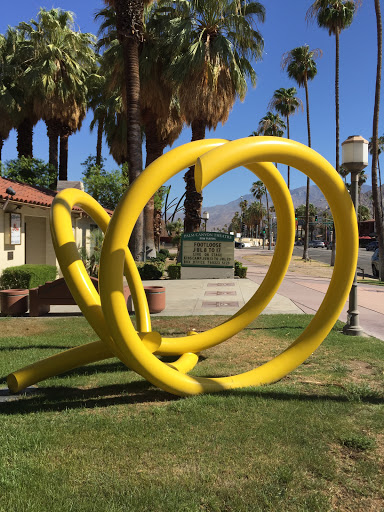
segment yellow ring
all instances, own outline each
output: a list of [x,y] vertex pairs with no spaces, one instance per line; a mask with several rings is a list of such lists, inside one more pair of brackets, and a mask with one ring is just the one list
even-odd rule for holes
[[[125,363],[155,385],[174,394],[189,395],[268,383],[278,380],[300,364],[319,346],[337,319],[347,298],[356,267],[357,255],[357,224],[352,202],[341,179],[329,163],[314,151],[298,143],[289,140],[271,137],[256,137],[230,142],[200,157],[196,165],[198,189],[203,189],[206,184],[225,172],[240,165],[251,165],[256,162],[275,161],[298,168],[316,182],[327,198],[333,214],[338,235],[338,249],[334,271],[328,291],[319,310],[309,325],[297,340],[281,354],[254,370],[230,377],[206,379],[183,375],[161,362],[145,347],[136,333],[125,309],[122,290],[123,254],[136,219],[148,198],[161,184],[162,179],[168,179],[166,170],[159,176],[154,172],[160,159],[149,166],[133,184],[120,203],[111,222],[104,241],[100,267],[100,291],[102,307],[114,340]],[[165,155],[167,162],[175,167],[180,167],[180,162],[185,160],[185,152],[209,148],[209,141],[196,141]],[[253,308],[247,303],[243,309],[252,316]],[[279,228],[279,232],[290,226],[283,217],[283,225]]]

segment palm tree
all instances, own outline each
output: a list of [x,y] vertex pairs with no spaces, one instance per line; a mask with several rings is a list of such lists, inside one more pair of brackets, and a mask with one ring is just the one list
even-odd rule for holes
[[[263,49],[263,40],[256,26],[256,21],[263,22],[265,15],[264,7],[258,2],[242,0],[208,0],[204,1],[184,0],[164,9],[164,16],[173,18],[169,28],[169,39],[171,43],[168,54],[173,55],[169,76],[178,85],[181,112],[192,129],[192,140],[204,139],[206,129],[215,129],[219,122],[225,123],[237,97],[244,100],[247,89],[247,77],[255,86],[256,74],[251,64],[251,59],[260,60]],[[198,231],[200,224],[202,197],[195,189],[193,166],[184,177],[186,183],[185,212],[185,231]]]
[[308,10],[306,16],[307,20],[311,20],[316,19],[317,23],[319,27],[327,29],[330,35],[335,35],[336,56],[335,61],[335,97],[336,119],[336,171],[339,172],[340,163],[339,162],[340,141],[339,132],[339,38],[341,31],[347,28],[351,25],[358,2],[355,0],[316,0]]
[[[384,216],[383,199],[383,194],[384,192],[382,188],[381,172],[380,165],[379,157],[382,151],[384,151],[384,134],[383,136],[377,138],[378,148],[377,158],[378,178],[378,184],[380,192],[379,196],[380,200],[381,214],[383,218]],[[373,149],[372,138],[370,138],[369,146],[369,150],[371,155],[373,154]]]
[[279,114],[274,114],[270,111],[259,121],[258,134],[260,135],[282,137],[286,126],[284,122],[280,117]]
[[[121,46],[123,56],[124,86],[124,93],[126,104],[130,107],[125,109],[126,125],[126,144],[128,157],[129,179],[130,184],[142,173],[142,136],[140,120],[140,87],[139,64],[139,48],[144,38],[143,22],[144,12],[144,6],[150,4],[153,0],[105,0],[106,5],[112,7],[116,13],[116,25],[119,42]],[[143,222],[143,215],[141,214],[137,221],[129,242],[131,252],[135,260],[142,260],[144,255]]]
[[1,153],[4,142],[8,137],[11,130],[14,126],[14,122],[11,115],[16,111],[17,105],[13,96],[11,85],[12,81],[7,76],[7,41],[5,36],[0,35],[0,163],[1,161]]
[[373,122],[372,143],[373,150],[372,157],[372,186],[373,200],[376,223],[376,231],[378,235],[379,245],[379,276],[381,280],[384,280],[384,222],[381,215],[379,193],[377,175],[378,151],[379,150],[378,139],[379,112],[380,102],[381,77],[382,63],[382,24],[380,4],[380,0],[374,0],[377,26],[377,66],[376,77],[375,98]]
[[5,110],[3,113],[5,117],[4,123],[7,124],[7,114],[12,118],[12,127],[17,128],[17,145],[18,157],[33,157],[33,127],[37,123],[38,119],[33,112],[33,94],[30,83],[25,78],[25,72],[29,65],[30,59],[30,53],[26,45],[25,33],[20,30],[12,28],[8,28],[6,35],[2,43],[2,91],[1,93]]
[[[317,75],[317,69],[315,61],[316,58],[322,55],[322,51],[319,49],[310,50],[308,45],[303,45],[305,46],[298,47],[284,54],[282,60],[282,68],[287,70],[288,76],[296,81],[299,87],[305,87],[306,103],[307,124],[308,142],[308,146],[311,147],[310,117],[309,110],[308,80],[312,80]],[[304,243],[303,260],[309,261],[308,248],[309,218],[309,205],[310,179],[307,177],[306,204],[306,234]]]
[[[269,136],[282,137],[286,126],[283,121],[278,114],[274,114],[269,112],[259,121],[258,134],[260,135]],[[271,238],[270,215],[270,210],[268,204],[269,203],[268,196],[268,192],[265,187],[265,192],[267,207],[267,216],[268,234],[269,242],[268,249],[271,250],[272,243]],[[275,165],[277,166],[277,162]]]
[[[266,195],[267,203],[267,213],[269,209],[268,207],[268,203],[267,190],[264,184],[260,179],[252,184],[251,190],[250,190],[255,199],[259,200],[260,210],[263,211],[262,202],[262,198],[265,194]],[[261,224],[263,217],[260,218],[259,227],[259,235],[261,232]]]
[[23,22],[18,26],[26,35],[29,41],[28,47],[31,53],[31,60],[30,65],[24,74],[25,80],[29,82],[34,93],[34,114],[46,122],[49,141],[49,163],[58,169],[58,140],[60,136],[60,160],[59,179],[67,180],[67,165],[68,139],[69,135],[80,129],[86,110],[87,88],[86,84],[88,75],[95,69],[95,54],[93,48],[95,39],[93,35],[74,31],[74,18],[71,12],[54,9],[49,10],[40,9],[37,20],[32,20],[28,23]]
[[[145,16],[144,37],[140,55],[140,118],[146,141],[146,167],[157,158],[161,156],[166,146],[172,144],[180,134],[183,125],[176,99],[173,95],[172,86],[166,78],[164,72],[167,63],[159,47],[160,37],[156,35],[155,9],[145,9]],[[116,159],[128,158],[128,150],[126,142],[126,125],[124,113],[127,107],[123,68],[123,55],[121,46],[118,44],[116,26],[116,14],[113,9],[105,8],[97,13],[96,18],[101,18],[102,22],[99,32],[102,37],[98,44],[99,48],[106,47],[101,60],[101,68],[100,73],[105,76],[104,95],[97,105],[99,113],[103,115],[107,133],[107,140],[110,144],[111,151]],[[154,221],[155,216],[154,197],[151,197],[144,209],[144,232],[146,251],[146,256],[155,256]],[[111,101],[115,97],[115,105],[119,104],[118,108],[112,106]],[[108,107],[106,112],[102,109]],[[110,110],[108,104],[112,107]]]
[[260,203],[255,201],[251,203],[247,209],[244,214],[244,218],[246,223],[250,228],[255,237],[255,231],[258,238],[258,231],[260,223],[266,212],[264,208],[260,204]]
[[[269,108],[275,108],[277,112],[286,117],[287,137],[290,140],[290,127],[289,120],[290,116],[296,113],[299,109],[303,110],[303,105],[302,100],[296,97],[297,91],[295,87],[292,87],[288,89],[282,88],[275,90],[274,95],[272,99],[269,104]],[[288,189],[290,189],[290,166],[288,166],[287,181]]]

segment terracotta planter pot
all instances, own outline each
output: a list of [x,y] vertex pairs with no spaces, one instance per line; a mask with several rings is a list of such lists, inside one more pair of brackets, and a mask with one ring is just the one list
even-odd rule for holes
[[1,314],[4,316],[19,316],[27,312],[28,308],[28,301],[29,289],[9,289],[0,291],[0,302]]
[[144,288],[148,303],[150,313],[159,313],[165,309],[165,287],[157,286],[146,286]]

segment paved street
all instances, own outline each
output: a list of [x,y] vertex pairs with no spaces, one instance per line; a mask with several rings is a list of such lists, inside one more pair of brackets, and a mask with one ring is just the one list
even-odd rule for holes
[[[364,269],[364,275],[367,277],[372,277],[371,258],[373,254],[373,251],[368,251],[364,248],[359,248],[358,265],[358,274],[362,276],[362,271],[359,269]],[[310,258],[324,263],[330,264],[331,258],[331,251],[323,248],[309,248],[309,254]],[[303,246],[294,246],[293,256],[302,256],[303,252]]]

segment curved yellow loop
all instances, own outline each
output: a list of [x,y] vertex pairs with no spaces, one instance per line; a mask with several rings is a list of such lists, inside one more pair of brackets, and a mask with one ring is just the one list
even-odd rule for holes
[[[154,171],[155,165],[151,164],[133,184],[120,203],[106,235],[102,252],[100,270],[100,290],[102,307],[116,345],[125,363],[155,385],[174,394],[189,395],[247,386],[264,384],[278,380],[300,364],[316,349],[330,330],[338,317],[345,302],[353,279],[357,258],[357,229],[355,213],[348,193],[340,177],[328,162],[310,148],[289,140],[270,137],[256,137],[230,142],[205,154],[196,163],[197,185],[200,189],[224,172],[240,165],[252,166],[255,162],[275,161],[298,168],[316,182],[326,197],[333,213],[338,237],[338,249],[334,272],[329,289],[321,306],[311,323],[298,339],[282,353],[267,363],[251,371],[225,378],[196,378],[182,374],[160,361],[141,343],[125,310],[122,288],[123,250],[127,243],[137,217],[153,190],[160,186],[165,173],[158,177]],[[207,147],[207,141],[198,141],[167,153],[169,167],[176,167],[190,157],[199,146]],[[243,314],[249,319],[257,316],[257,309],[248,301],[241,313],[230,320],[239,322],[239,331]],[[293,228],[288,216],[282,218],[279,234]],[[195,342],[199,335],[191,337],[191,342]]]
[[[89,195],[77,190],[67,190],[57,195],[52,209],[51,228],[55,247],[61,267],[72,293],[86,317],[102,340],[69,350],[38,362],[8,376],[8,385],[12,391],[17,391],[30,384],[80,365],[116,355],[127,365],[161,388],[179,395],[187,395],[268,383],[279,379],[296,367],[318,347],[338,317],[347,297],[354,275],[357,259],[357,223],[352,203],[343,183],[339,176],[325,159],[309,148],[293,141],[270,137],[256,137],[226,143],[221,140],[196,141],[171,151],[150,165],[134,183],[123,197],[109,225],[103,246],[100,270],[100,298],[93,286],[78,255],[72,232],[71,211],[75,204],[82,206],[105,232],[110,217]],[[127,248],[129,236],[140,212],[151,195],[167,180],[180,170],[194,164],[197,189],[202,189],[220,175],[237,166],[244,165],[262,179],[271,194],[276,210],[279,228],[279,235],[270,269],[256,293],[239,312],[222,324],[206,332],[179,338],[163,338],[151,329],[147,301],[135,263]],[[196,352],[222,342],[237,333],[260,313],[274,295],[287,269],[294,239],[294,220],[293,207],[289,192],[281,176],[269,161],[280,162],[298,168],[315,181],[327,199],[333,214],[338,235],[338,248],[334,271],[328,291],[317,313],[302,334],[282,353],[267,363],[251,371],[230,377],[209,379],[195,378],[184,374],[194,367],[198,359]],[[140,333],[136,333],[127,311],[123,293],[122,277],[124,268],[135,305]],[[174,363],[164,363],[152,354],[184,354]]]
[[[88,194],[78,189],[65,189],[55,196],[51,210],[51,232],[53,244],[60,267],[73,297],[87,320],[100,338],[104,339],[110,337],[101,307],[100,298],[89,277],[77,249],[73,233],[71,214],[74,206],[79,206],[91,217],[105,234],[111,218],[100,204]],[[135,262],[129,250],[125,247],[124,254],[125,273],[129,284],[131,280],[135,280],[135,293],[133,297],[138,328],[138,332],[151,332],[151,323],[148,305],[145,294]]]
[[[79,206],[92,217],[105,234],[110,218],[106,211],[89,195],[79,189],[66,189],[59,193],[54,199],[51,211],[51,234],[57,258],[65,279],[72,294],[87,320],[102,341],[97,341],[73,348],[37,362],[8,375],[7,382],[9,389],[13,392],[17,392],[40,381],[83,365],[120,355],[113,347],[101,307],[100,297],[88,275],[78,252],[73,234],[71,213],[74,206]],[[151,332],[151,323],[147,299],[135,263],[129,250],[125,248],[125,273],[128,283],[134,280],[135,292],[133,296],[139,337],[151,352],[155,352],[159,347],[161,339],[159,335]],[[188,354],[179,362],[173,363],[175,367],[185,368],[189,370],[194,367],[198,360],[196,354]]]

